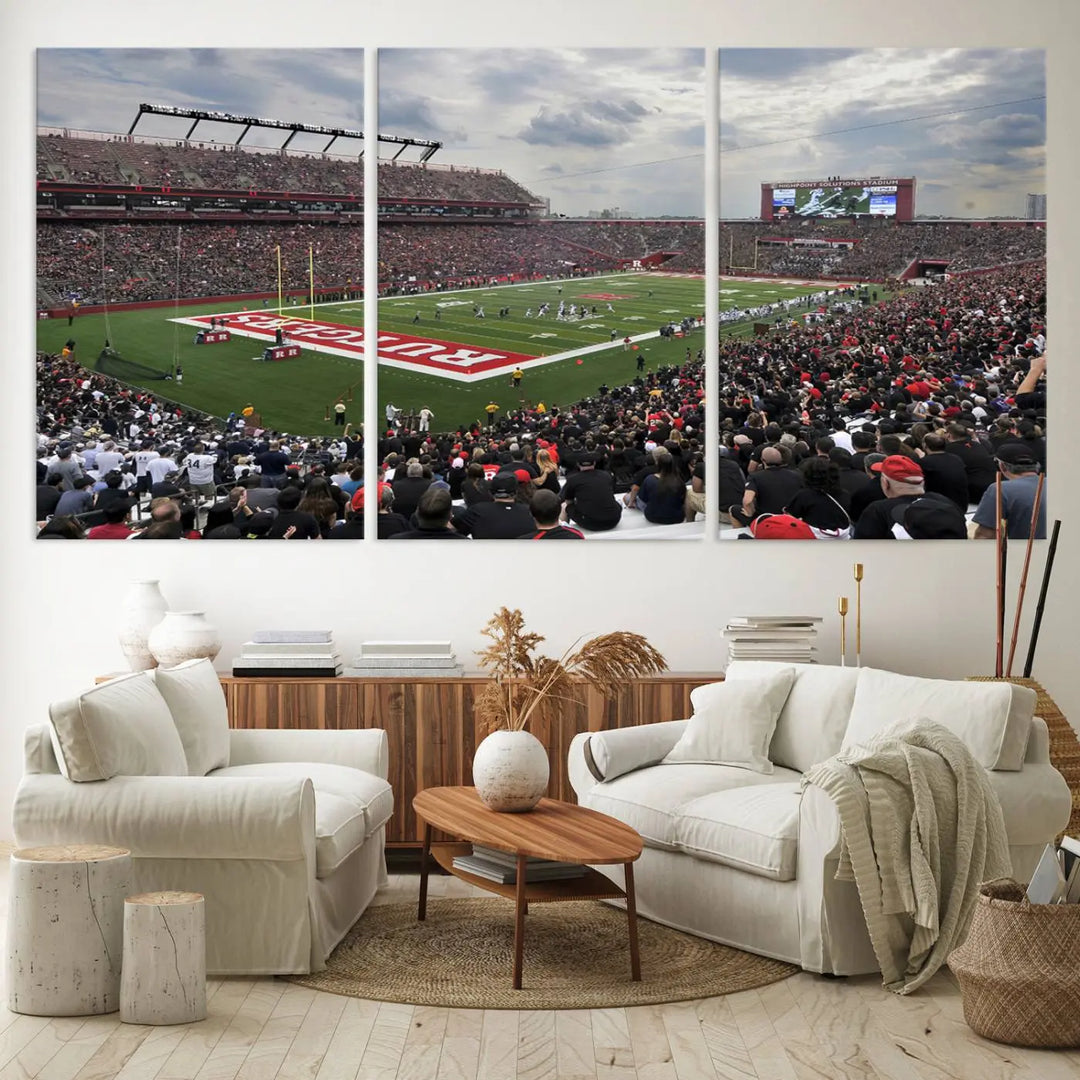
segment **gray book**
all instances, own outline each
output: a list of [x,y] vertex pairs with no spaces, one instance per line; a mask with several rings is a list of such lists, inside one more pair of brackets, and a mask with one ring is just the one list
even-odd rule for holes
[[419,656],[385,657],[369,657],[361,655],[353,659],[353,666],[359,669],[372,668],[429,668],[434,669],[455,668],[460,666],[454,656],[442,657]]
[[313,643],[318,642],[330,643],[332,639],[332,631],[328,630],[258,630],[253,634],[252,639],[256,643],[270,643],[293,642]]
[[336,647],[332,641],[305,642],[299,641],[285,641],[271,642],[247,641],[241,647],[241,653],[246,658],[260,656],[269,656],[282,655],[297,656],[308,655],[326,657],[336,655]]
[[391,667],[377,666],[360,668],[352,667],[345,668],[345,676],[359,678],[389,678],[398,679],[431,678],[457,678],[463,676],[464,670],[462,665],[455,665],[451,668],[409,667]]
[[419,657],[453,657],[450,641],[416,641],[376,640],[363,642],[361,646],[360,656],[364,658],[385,657],[383,658],[400,657],[412,658]]

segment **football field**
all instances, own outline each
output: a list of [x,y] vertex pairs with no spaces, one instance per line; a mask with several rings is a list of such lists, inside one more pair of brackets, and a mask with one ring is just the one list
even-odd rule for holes
[[[388,402],[410,414],[426,406],[435,413],[435,429],[453,428],[482,418],[488,401],[496,401],[501,411],[542,401],[551,409],[595,394],[601,383],[613,387],[633,381],[640,356],[647,372],[668,364],[680,364],[705,346],[704,331],[697,327],[684,336],[660,338],[659,326],[704,315],[704,280],[693,275],[623,274],[391,297],[379,301],[379,414]],[[161,396],[220,417],[252,404],[266,426],[297,434],[332,433],[326,410],[341,396],[347,403],[347,418],[357,426],[362,419],[363,359],[363,302],[287,306],[281,313],[260,304],[202,304],[78,316],[71,329],[64,318],[38,324],[38,349],[56,353],[72,337],[80,363],[93,368],[107,338],[120,360],[107,360],[107,372]],[[724,280],[719,308],[744,307],[814,291],[816,286],[803,283]],[[261,356],[279,324],[302,352],[296,359],[262,363]],[[195,345],[194,334],[212,316],[225,318],[233,338],[214,345]],[[183,367],[183,383],[147,379],[147,374],[171,372],[175,360]],[[515,391],[510,373],[519,366],[525,375]],[[740,326],[724,326],[724,333],[739,332]]]

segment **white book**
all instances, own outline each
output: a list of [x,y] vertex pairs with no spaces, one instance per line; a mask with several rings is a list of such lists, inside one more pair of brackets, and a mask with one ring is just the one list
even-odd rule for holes
[[245,658],[263,655],[269,656],[280,655],[296,656],[300,655],[327,656],[336,655],[336,648],[332,641],[318,642],[285,641],[271,642],[249,641],[242,644],[241,653]]
[[1059,847],[1067,851],[1076,856],[1080,857],[1080,840],[1066,835],[1059,840]]
[[453,657],[450,641],[415,641],[377,640],[362,642],[360,656],[365,658],[382,657]]
[[815,616],[783,615],[775,615],[771,616],[752,616],[734,617],[730,619],[727,626],[732,627],[741,626],[752,627],[776,625],[786,625],[797,626],[808,624],[821,623],[824,618]]
[[340,654],[334,653],[324,656],[302,655],[263,655],[251,656],[243,655],[233,659],[232,666],[249,669],[254,668],[271,670],[279,668],[288,668],[292,669],[338,667],[342,666]]
[[332,641],[332,631],[328,630],[258,630],[253,635],[252,640],[257,643],[296,642],[312,643],[317,642],[324,642],[328,643]]
[[1053,844],[1048,844],[1039,860],[1027,889],[1027,898],[1031,904],[1053,904],[1058,902],[1065,890],[1065,882]]
[[723,635],[728,638],[743,640],[784,640],[816,637],[816,631],[798,627],[773,626],[769,628],[754,629],[742,627],[728,628],[723,631]]

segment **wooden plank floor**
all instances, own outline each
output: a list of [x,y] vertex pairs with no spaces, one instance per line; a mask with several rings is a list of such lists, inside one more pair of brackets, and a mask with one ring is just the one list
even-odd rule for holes
[[[21,1017],[0,1006],[0,1080],[40,1077],[44,1080],[255,1080],[627,1080],[941,1080],[1075,1080],[1080,1077],[1080,1054],[1026,1050],[996,1045],[974,1035],[963,1021],[959,992],[950,974],[942,973],[918,994],[904,999],[885,993],[873,976],[834,981],[803,973],[759,990],[692,1002],[622,1009],[511,1012],[443,1009],[347,999],[264,978],[211,980],[207,1020],[182,1028],[150,1028],[120,1024],[118,1015],[84,1018]],[[414,901],[418,878],[395,874],[375,902]],[[431,896],[471,895],[473,890],[454,878],[431,878]],[[7,910],[7,853],[0,849],[0,909]]]

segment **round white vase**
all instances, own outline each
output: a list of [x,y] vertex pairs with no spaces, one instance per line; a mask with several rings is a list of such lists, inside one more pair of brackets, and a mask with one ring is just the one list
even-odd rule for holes
[[549,776],[549,760],[543,744],[527,731],[497,730],[486,737],[476,748],[472,765],[473,781],[480,798],[490,809],[501,812],[521,812],[531,810],[546,793]]
[[148,670],[157,666],[157,661],[148,648],[148,634],[161,621],[167,610],[167,603],[159,588],[158,579],[132,581],[125,596],[121,609],[119,643],[130,668],[134,671]]
[[151,632],[148,641],[149,649],[161,667],[170,668],[189,660],[205,658],[212,660],[220,653],[222,641],[217,629],[206,619],[205,613],[196,611],[180,612],[169,611]]

